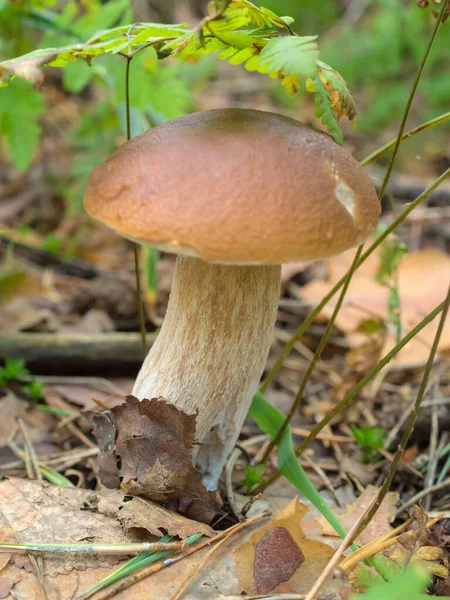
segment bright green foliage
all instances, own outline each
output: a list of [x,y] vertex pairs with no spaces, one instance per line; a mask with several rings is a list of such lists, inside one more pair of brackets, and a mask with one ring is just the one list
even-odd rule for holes
[[364,426],[358,426],[353,423],[350,427],[356,442],[362,446],[363,450],[363,462],[368,462],[377,457],[378,455],[377,450],[383,447],[383,445],[386,435],[386,433],[384,429],[380,427]]
[[61,487],[76,487],[73,483],[63,475],[54,469],[45,465],[40,465],[39,468],[43,476],[51,483],[56,486]]
[[389,581],[382,581],[376,583],[372,580],[369,589],[363,593],[351,597],[351,600],[382,600],[426,600],[431,597],[426,593],[426,587],[430,580],[429,575],[411,566],[404,571],[397,569],[393,578]]
[[247,493],[250,493],[252,489],[255,485],[259,483],[265,472],[266,468],[264,464],[260,464],[255,466],[249,465],[251,464],[246,464],[245,469],[245,476],[246,474],[245,484],[247,488]]
[[[277,447],[278,469],[315,507],[325,518],[340,536],[344,538],[346,533],[341,523],[320,495],[307,475],[295,454],[294,449],[291,428],[287,426]],[[285,421],[283,413],[270,403],[259,390],[254,396],[249,412],[249,416],[254,419],[260,429],[274,440]]]
[[42,95],[35,91],[29,82],[22,80],[18,80],[6,89],[0,90],[0,129],[2,137],[6,144],[9,155],[19,170],[26,170],[31,162],[35,148],[39,140],[41,129],[38,123],[38,119],[45,109]]
[[[390,123],[397,122],[403,113],[412,75],[416,70],[423,55],[427,39],[434,24],[428,12],[419,10],[414,0],[401,2],[397,0],[369,0],[366,11],[355,26],[346,26],[344,20],[331,39],[321,45],[321,58],[327,62],[332,61],[333,66],[345,75],[351,89],[363,91],[362,116],[358,123],[358,128],[363,131],[378,131]],[[442,27],[427,61],[427,66],[419,84],[419,101],[412,110],[420,112],[421,122],[447,109],[450,92],[450,79],[444,75],[448,62],[449,32],[448,21]]]
[[[143,23],[116,26],[110,29],[104,29],[122,18],[127,4],[126,0],[116,0],[97,7],[85,16],[75,19],[77,8],[71,3],[67,4],[60,15],[53,18],[51,31],[45,40],[47,44],[57,34],[65,33],[64,44],[33,51],[24,56],[0,63],[0,80],[6,83],[16,75],[37,84],[42,78],[39,68],[44,65],[63,67],[83,57],[90,65],[93,58],[106,54],[123,54],[133,56],[152,45],[159,60],[170,56],[191,63],[210,53],[219,53],[219,58],[228,60],[233,64],[244,63],[247,69],[267,73],[271,78],[279,78],[288,91],[295,92],[299,90],[301,83],[312,82],[308,89],[316,95],[317,113],[337,141],[342,144],[342,134],[336,121],[343,113],[351,119],[355,117],[354,105],[345,83],[338,73],[323,63],[318,64],[318,50],[315,36],[298,37],[291,28],[292,18],[279,16],[269,9],[257,6],[247,0],[218,0],[209,3],[209,13],[195,29],[187,29],[187,25],[163,25]],[[92,75],[85,67],[69,67],[72,71],[65,79],[66,86],[73,91],[81,90],[89,81]],[[72,42],[82,37],[91,34],[86,42]],[[335,91],[340,101],[332,103],[331,95]],[[173,96],[173,83],[177,79],[171,79],[170,87]]]
[[308,91],[315,93],[315,99],[316,107],[315,116],[321,119],[322,123],[326,126],[328,130],[338,143],[342,145],[343,143],[343,136],[338,124],[337,118],[334,112],[330,96],[326,87],[319,74],[316,75],[308,80]]
[[34,400],[38,400],[44,398],[44,384],[36,380],[32,380],[28,385],[23,386],[23,391]]
[[21,377],[29,374],[29,372],[25,365],[26,365],[25,360],[21,359],[11,359],[7,358],[5,362],[5,366],[2,368],[0,368],[0,386],[5,386],[8,382],[16,380]]

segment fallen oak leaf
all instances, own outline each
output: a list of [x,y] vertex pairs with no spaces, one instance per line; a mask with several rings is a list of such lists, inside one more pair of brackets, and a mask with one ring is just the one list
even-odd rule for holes
[[94,430],[101,452],[99,464],[100,468],[100,477],[103,483],[109,486],[120,478],[121,489],[129,495],[140,496],[159,502],[170,502],[172,506],[178,506],[188,516],[209,524],[218,511],[221,502],[217,493],[207,491],[202,482],[202,475],[193,465],[192,453],[195,433],[195,415],[188,415],[162,398],[146,399],[140,401],[132,396],[128,396],[123,403],[101,413],[91,413],[95,426]]
[[[241,590],[248,595],[258,593],[258,586],[264,585],[267,590],[270,583],[275,584],[270,593],[307,593],[335,551],[332,547],[319,541],[308,539],[303,530],[301,524],[302,519],[308,511],[308,507],[300,503],[297,496],[273,519],[271,523],[261,528],[252,535],[247,542],[234,551],[234,557]],[[265,534],[275,528],[284,528],[289,534],[303,555],[304,559],[292,574],[288,581],[279,579],[280,570],[274,570],[271,580],[266,579],[266,574],[262,573],[262,569],[258,567],[255,574],[256,549]],[[336,586],[325,584],[325,592],[336,592]],[[264,558],[264,563],[268,565],[270,558],[269,552]],[[276,556],[272,553],[272,560],[276,562]],[[295,564],[293,559],[291,564]]]

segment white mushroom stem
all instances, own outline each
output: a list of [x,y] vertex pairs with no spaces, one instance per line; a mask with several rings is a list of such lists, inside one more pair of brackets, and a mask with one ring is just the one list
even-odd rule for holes
[[223,467],[234,446],[256,390],[266,362],[271,343],[279,296],[280,266],[227,266],[208,263],[200,259],[178,256],[169,303],[163,326],[140,371],[132,393],[140,399],[162,396],[187,414],[197,413],[196,440],[199,444],[194,460],[204,474],[205,485],[210,489],[215,489]]

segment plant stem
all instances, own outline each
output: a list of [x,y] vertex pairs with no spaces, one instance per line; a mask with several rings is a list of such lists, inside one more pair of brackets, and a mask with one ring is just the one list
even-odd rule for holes
[[[141,287],[141,278],[139,254],[139,247],[137,243],[133,243],[135,273],[139,315],[139,320],[143,354],[144,358],[147,354],[146,332],[145,321],[145,313]],[[124,55],[126,59],[125,84],[126,121],[126,133],[127,141],[131,140],[131,127],[130,104],[130,67],[133,56],[129,54]]]
[[400,443],[388,473],[379,491],[375,502],[361,523],[351,541],[354,541],[367,526],[376,513],[389,490],[400,463],[403,457],[408,442],[412,434],[419,415],[422,401],[426,391],[429,379],[433,366],[439,343],[445,323],[450,303],[450,285],[444,302],[438,328],[430,352],[421,383],[413,409],[410,414]]
[[378,197],[383,198],[385,192],[393,169],[394,164],[402,139],[413,100],[422,74],[428,57],[437,34],[443,17],[450,0],[444,0],[441,7],[438,18],[436,20],[431,36],[427,45],[425,51],[412,85],[401,122],[394,147],[393,148],[393,153],[388,167]]
[[263,455],[260,463],[265,463],[273,449],[278,445],[285,431],[290,424],[293,417],[298,409],[305,392],[307,385],[327,343],[337,316],[342,305],[352,277],[356,269],[363,250],[362,243],[358,248],[350,268],[347,274],[338,300],[331,316],[328,322],[324,333],[316,350],[302,381],[296,396],[288,414],[282,426],[275,437],[271,441]]
[[[416,127],[403,134],[401,138],[402,142],[432,127],[450,120],[450,112],[447,112]],[[361,165],[365,166],[372,162],[377,158],[395,146],[397,139],[397,137],[376,150],[361,161]]]
[[[392,360],[401,349],[405,346],[444,309],[445,301],[441,303],[431,312],[393,347],[365,377],[347,393],[343,400],[338,403],[315,427],[295,452],[296,456],[299,458],[306,448],[314,441],[316,437],[328,423],[350,406],[364,388],[377,374],[383,368]],[[261,483],[253,493],[255,494],[263,491],[280,477],[281,473],[278,470],[271,478]]]
[[8,543],[0,542],[0,552],[9,552],[13,551],[16,553],[39,552],[50,552],[54,553],[59,552],[87,553],[104,554],[118,554],[123,555],[136,552],[169,550],[171,551],[178,550],[176,551],[184,550],[186,546],[185,541],[179,542],[157,542],[104,544],[70,544],[29,543],[21,544]]
[[[278,359],[263,381],[260,386],[260,391],[264,393],[279,371],[284,361],[293,349],[296,343],[303,335],[325,306],[343,285],[346,280],[347,274],[339,280],[307,317],[299,326],[292,336]],[[357,269],[361,266],[373,252],[401,222],[434,191],[450,176],[450,168],[449,168],[440,176],[410,204],[407,207],[376,239],[362,255],[357,264]]]

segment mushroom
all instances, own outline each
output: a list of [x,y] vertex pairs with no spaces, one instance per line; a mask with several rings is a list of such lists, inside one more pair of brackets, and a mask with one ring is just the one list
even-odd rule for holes
[[364,241],[374,229],[381,209],[373,184],[359,163],[330,137],[292,119],[272,113],[243,109],[219,109],[193,113],[156,127],[124,144],[92,173],[84,201],[87,212],[126,238],[178,255],[169,304],[163,326],[138,375],[132,394],[141,399],[161,396],[188,414],[196,414],[196,447],[193,461],[202,469],[205,486],[214,490],[227,457],[233,448],[264,369],[271,343],[279,296],[281,262],[323,258],[341,252]]

